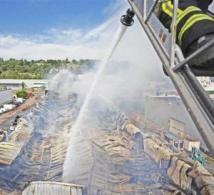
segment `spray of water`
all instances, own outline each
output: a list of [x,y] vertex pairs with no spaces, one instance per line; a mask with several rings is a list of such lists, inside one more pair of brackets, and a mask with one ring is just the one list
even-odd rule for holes
[[109,54],[103,61],[100,66],[93,82],[87,94],[79,115],[74,127],[76,128],[73,128],[78,130],[78,125],[80,125],[85,112],[87,109],[91,99],[92,98],[96,88],[97,84],[105,69],[105,68],[113,54],[118,45],[124,34],[127,28],[126,26],[122,25],[118,32],[112,48],[110,50]]
[[96,90],[96,87],[109,61],[121,40],[126,31],[127,27],[123,25],[122,24],[116,35],[116,39],[114,40],[113,45],[110,49],[107,56],[105,58],[101,64],[91,85],[90,89],[89,89],[82,106],[78,117],[72,129],[72,133],[69,146],[68,149],[63,169],[64,177],[65,181],[70,181],[74,179],[72,178],[68,178],[68,175],[71,175],[67,172],[74,171],[76,170],[72,170],[76,167],[71,168],[71,156],[74,156],[75,154],[75,149],[73,148],[74,144],[75,135],[81,135],[81,137],[84,137],[85,136],[80,134],[82,134],[81,129],[81,127],[84,117],[86,114],[90,103]]

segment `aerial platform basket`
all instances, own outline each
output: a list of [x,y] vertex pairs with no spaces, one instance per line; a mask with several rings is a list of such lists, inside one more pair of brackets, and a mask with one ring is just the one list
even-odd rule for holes
[[209,95],[204,89],[199,82],[196,76],[214,76],[214,68],[193,68],[188,65],[188,62],[195,57],[211,47],[214,46],[214,40],[210,42],[186,58],[185,59],[180,47],[176,43],[176,21],[178,4],[178,0],[174,0],[174,13],[171,26],[171,32],[163,26],[156,14],[157,6],[159,6],[159,3],[164,2],[164,0],[128,0],[128,1],[147,35],[161,60],[163,64],[165,70],[173,82],[176,88],[193,120],[200,134],[207,146],[210,152],[214,154],[214,104]]

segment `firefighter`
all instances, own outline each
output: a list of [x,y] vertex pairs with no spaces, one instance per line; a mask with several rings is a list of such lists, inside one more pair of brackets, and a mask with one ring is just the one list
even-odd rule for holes
[[[180,0],[177,12],[176,24],[177,28],[177,37],[176,37],[178,45],[180,46],[183,52],[185,57],[186,57],[214,38],[214,17],[208,9],[209,5],[211,4],[213,0]],[[205,51],[199,56],[188,63],[192,66],[211,67],[210,66],[214,67],[214,47],[213,47],[206,51]],[[161,21],[166,27],[170,29],[170,27],[173,15],[173,0],[166,0],[161,3],[161,11],[159,17]]]

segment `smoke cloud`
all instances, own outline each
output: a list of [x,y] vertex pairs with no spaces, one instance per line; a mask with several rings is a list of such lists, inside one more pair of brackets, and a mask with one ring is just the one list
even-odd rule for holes
[[[138,100],[141,100],[145,94],[145,90],[149,88],[149,83],[152,81],[160,82],[164,80],[162,76],[160,62],[154,52],[138,23],[136,23],[136,26],[128,30],[120,42],[110,61],[106,64],[105,61],[97,65],[98,74],[97,72],[79,76],[76,83],[74,83],[72,89],[83,101],[83,110],[81,110],[78,118],[71,131],[70,145],[69,145],[66,158],[64,165],[64,180],[67,182],[83,182],[80,184],[88,185],[87,180],[87,173],[91,172],[91,167],[93,163],[93,157],[89,156],[92,152],[91,145],[91,140],[96,141],[96,136],[100,134],[99,126],[105,119],[105,117],[99,120],[101,113],[108,113],[108,109],[106,109],[106,104],[113,106],[117,110],[135,109],[132,104],[136,105],[137,101],[141,104],[144,104]],[[110,55],[111,51],[109,52],[107,46],[106,51],[106,56]],[[91,87],[95,88],[93,92],[89,91]],[[103,65],[106,65],[105,69],[101,71],[98,69],[103,69]],[[94,78],[97,82],[98,81],[94,87]],[[87,91],[90,95],[90,99],[88,96]],[[82,181],[84,177],[84,182]]]
[[[98,118],[109,109],[105,105],[111,105],[116,110],[125,111],[136,111],[136,109],[143,109],[143,99],[146,95],[146,91],[150,90],[152,81],[154,83],[156,88],[161,83],[167,83],[170,89],[171,87],[170,81],[163,73],[161,63],[137,20],[136,19],[135,25],[128,29],[126,33],[120,42],[115,52],[103,71],[95,87],[92,98],[91,98],[83,119],[78,126],[74,126],[71,130],[70,145],[69,145],[64,166],[64,180],[67,182],[75,182],[77,177],[84,175],[91,170],[90,164],[94,160],[90,158],[91,147],[90,142],[100,133],[98,130],[99,122]],[[97,76],[97,72],[102,64],[104,62],[96,63],[96,68],[92,71],[79,75],[74,75],[70,72],[66,70],[62,71],[55,76],[50,83],[50,91],[59,93],[60,101],[68,101],[72,94],[77,94],[78,100],[78,106],[81,108],[92,84]],[[109,31],[112,27],[119,27],[119,15],[123,15],[126,8],[123,6],[123,13],[120,8],[117,14],[118,18],[114,17],[110,19],[111,23],[105,21],[104,28],[99,28],[87,34],[90,38],[94,33],[101,32],[99,36],[99,40],[105,40]],[[102,48],[105,47],[104,52],[106,57],[109,55],[109,47],[110,43],[103,42]],[[107,40],[113,40],[115,33],[110,33]],[[60,127],[54,122],[50,129],[56,130],[55,126]],[[54,113],[54,118],[57,119],[59,115]],[[49,117],[53,122],[53,114]],[[99,47],[96,43],[95,45],[99,51]],[[116,28],[112,30],[116,32]],[[68,113],[65,117],[69,117]],[[154,108],[151,112],[152,112],[156,109]],[[78,124],[78,118],[76,122]]]

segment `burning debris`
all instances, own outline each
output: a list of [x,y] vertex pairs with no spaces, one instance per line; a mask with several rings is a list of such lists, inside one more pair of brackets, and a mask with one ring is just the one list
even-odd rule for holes
[[32,131],[32,129],[28,126],[28,122],[23,118],[21,118],[20,120],[19,118],[18,124],[14,130],[15,131],[7,132],[7,133],[5,137],[5,141],[0,142],[0,163],[6,165],[11,165],[20,152],[22,148],[29,139],[31,135]]
[[[51,187],[56,188],[64,192],[72,187],[71,183],[81,185],[88,194],[122,194],[126,195],[141,194],[181,194],[187,190],[191,192],[200,191],[203,193],[212,191],[213,182],[213,178],[205,169],[194,165],[193,161],[188,161],[173,152],[158,134],[159,130],[155,129],[151,135],[147,134],[133,124],[131,120],[112,103],[101,96],[93,97],[83,115],[82,122],[78,130],[74,129],[81,106],[83,98],[75,93],[66,93],[65,95],[57,93],[53,90],[47,96],[45,100],[34,108],[25,117],[18,120],[16,129],[9,137],[6,143],[9,147],[11,151],[7,151],[8,155],[0,155],[7,159],[0,158],[0,187],[8,193],[20,193],[24,190],[23,194],[28,194],[30,190],[39,189],[44,195],[48,190],[52,194]],[[0,148],[3,147],[4,143],[0,143]],[[152,129],[152,125],[149,125],[147,120],[147,125]],[[206,185],[205,189],[199,187]],[[67,182],[65,185],[60,182]]]
[[[68,173],[76,176],[71,182],[83,185],[87,188],[87,192],[94,194],[98,193],[117,194],[123,193],[130,194],[149,191],[154,194],[157,194],[158,187],[153,185],[160,183],[159,187],[163,185],[162,181],[168,181],[167,176],[160,170],[158,166],[148,155],[143,152],[143,144],[137,144],[137,136],[141,131],[129,122],[127,117],[112,106],[100,100],[96,100],[92,106],[91,114],[84,119],[85,123],[82,130],[88,132],[87,136],[79,143],[75,149],[77,152],[72,154],[75,159],[79,161],[76,170]],[[23,143],[21,149],[12,163],[6,166],[0,166],[1,178],[1,188],[11,191],[17,190],[22,191],[33,181],[46,181],[63,182],[63,166],[68,146],[70,134],[72,136],[72,127],[79,110],[79,106],[75,95],[66,101],[62,103],[55,93],[55,98],[48,99],[42,104],[33,110],[27,118],[33,120],[34,125],[25,119],[20,119],[20,123],[16,126],[18,134],[14,135],[13,141],[30,140]],[[48,123],[48,118],[55,119],[52,123]],[[42,123],[45,117],[47,123]],[[23,134],[24,129],[27,133]],[[78,154],[78,156],[73,155]]]
[[117,110],[110,104],[101,99],[97,99],[92,101],[83,120],[80,131],[72,136],[71,141],[70,159],[70,167],[65,168],[64,177],[66,182],[76,183],[86,186],[88,194],[135,194],[139,193],[164,194],[156,185],[161,186],[169,185],[169,179],[164,171],[159,168],[158,164],[145,153],[143,149],[143,135],[140,129],[134,126],[125,115]]
[[[40,181],[48,180],[61,181],[62,168],[67,147],[67,142],[70,129],[71,129],[72,121],[71,117],[78,111],[75,107],[73,108],[75,100],[75,95],[74,97],[63,103],[57,98],[52,101],[50,99],[46,99],[44,103],[39,105],[35,108],[24,118],[20,118],[16,128],[9,137],[7,142],[1,142],[0,147],[4,148],[4,152],[8,153],[0,155],[0,159],[1,163],[0,167],[0,184],[1,188],[11,191],[17,190],[21,191],[32,181]],[[55,128],[50,130],[51,126],[47,119],[55,116]],[[10,149],[5,150],[5,146]]]

